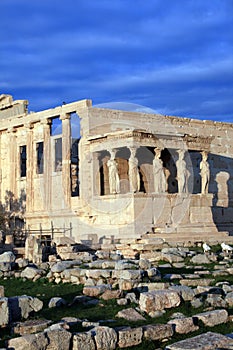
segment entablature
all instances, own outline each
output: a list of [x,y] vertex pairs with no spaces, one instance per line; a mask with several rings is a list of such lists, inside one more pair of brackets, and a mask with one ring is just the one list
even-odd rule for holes
[[211,143],[214,137],[213,136],[207,137],[197,136],[179,133],[173,134],[163,134],[157,133],[155,134],[149,133],[143,130],[134,129],[134,130],[119,131],[112,133],[108,133],[101,135],[92,136],[87,138],[87,141],[90,145],[92,151],[100,151],[104,149],[115,148],[120,148],[125,146],[146,147],[171,148],[169,149],[186,149],[198,151],[209,151]]

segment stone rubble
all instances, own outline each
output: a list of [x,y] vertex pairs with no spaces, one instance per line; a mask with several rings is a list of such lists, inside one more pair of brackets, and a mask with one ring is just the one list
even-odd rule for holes
[[[160,265],[152,258],[126,259],[118,254],[101,251],[93,253],[80,252],[76,260],[58,260],[32,266],[26,259],[16,259],[10,254],[0,255],[0,273],[5,278],[19,277],[35,281],[42,277],[46,277],[49,281],[57,283],[71,283],[83,285],[83,295],[76,296],[69,306],[76,304],[94,305],[104,300],[116,299],[116,304],[126,306],[114,316],[118,318],[122,318],[130,322],[138,320],[145,322],[148,317],[154,318],[162,315],[169,309],[178,309],[183,302],[190,302],[194,308],[202,307],[204,312],[200,312],[188,317],[176,312],[166,324],[149,324],[137,327],[112,327],[102,326],[101,321],[95,322],[73,318],[67,318],[55,324],[48,320],[17,322],[23,319],[28,319],[31,312],[41,310],[43,304],[39,299],[28,296],[20,296],[8,298],[4,297],[4,288],[0,286],[0,327],[5,327],[13,322],[12,329],[14,333],[22,336],[8,340],[6,349],[49,349],[68,349],[75,350],[81,349],[100,350],[133,347],[147,340],[163,342],[173,338],[174,334],[185,334],[185,340],[167,346],[165,350],[194,349],[198,345],[198,350],[216,350],[221,346],[227,348],[232,346],[232,339],[226,336],[212,332],[208,332],[192,338],[188,335],[204,326],[209,328],[231,321],[232,317],[228,315],[227,309],[233,305],[233,285],[226,281],[214,284],[213,273],[209,273],[208,268],[202,266],[202,261],[208,261],[215,264],[213,269],[219,276],[229,276],[233,274],[233,260],[220,256],[219,260],[184,247],[177,248],[169,247],[157,252],[157,256],[163,256],[164,264]],[[64,298],[54,296],[48,303],[48,307],[60,307],[68,303]],[[72,333],[69,327],[79,322],[87,331]],[[185,271],[178,274],[174,273],[165,273],[168,269],[175,270],[175,268]],[[5,268],[7,263],[12,264],[10,269]],[[189,258],[189,265],[185,263]]]

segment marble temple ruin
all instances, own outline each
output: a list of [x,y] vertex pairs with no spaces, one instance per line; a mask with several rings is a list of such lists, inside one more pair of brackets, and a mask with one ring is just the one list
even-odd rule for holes
[[[76,242],[97,243],[104,239],[114,241],[125,238],[137,238],[146,233],[151,232],[162,237],[163,234],[190,235],[216,235],[221,232],[231,236],[233,229],[233,124],[206,120],[202,120],[93,107],[91,99],[64,104],[55,108],[37,112],[28,112],[28,102],[24,100],[15,100],[9,95],[0,95],[0,197],[1,203],[13,212],[15,223],[31,230],[48,229],[52,226],[56,228],[54,240],[65,234]],[[17,209],[12,205],[18,203]]]

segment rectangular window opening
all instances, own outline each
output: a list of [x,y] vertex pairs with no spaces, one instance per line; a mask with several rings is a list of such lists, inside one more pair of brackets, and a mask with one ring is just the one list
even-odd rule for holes
[[43,174],[44,170],[44,163],[43,159],[44,147],[43,142],[40,142],[36,143],[37,162],[37,174]]
[[78,154],[79,139],[76,139],[72,138],[71,141],[72,142],[71,147],[71,195],[72,197],[77,196],[79,196],[79,152]]
[[51,125],[50,132],[51,136],[61,135],[62,133],[62,120],[58,117],[56,117],[51,119]]
[[55,144],[55,172],[61,171],[62,169],[62,138],[58,138],[54,140]]
[[22,145],[24,146],[20,146],[20,176],[22,177],[26,177],[26,164],[27,158],[26,149],[26,145]]

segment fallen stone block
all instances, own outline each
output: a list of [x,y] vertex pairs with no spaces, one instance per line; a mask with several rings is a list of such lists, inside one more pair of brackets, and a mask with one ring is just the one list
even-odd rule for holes
[[194,299],[195,293],[193,289],[187,286],[182,286],[177,285],[169,287],[170,290],[173,290],[177,292],[181,296],[184,301],[190,301]]
[[128,347],[135,346],[141,343],[142,341],[143,332],[142,327],[133,328],[127,327],[126,328],[120,329],[118,331],[118,345],[120,348],[124,348]]
[[179,294],[175,291],[171,290],[159,290],[155,291],[147,292],[140,294],[139,305],[141,310],[146,312],[146,313],[150,314],[150,312],[159,311],[163,310],[167,308],[170,308],[179,306],[181,301]]
[[226,308],[227,306],[227,302],[222,297],[218,295],[214,295],[214,293],[212,296],[210,293],[205,301],[205,305],[210,306],[216,308]]
[[161,280],[161,275],[160,271],[156,268],[150,268],[146,270],[148,278],[151,280],[149,281],[157,281]]
[[70,268],[75,264],[74,261],[63,261],[59,262],[55,264],[51,267],[51,272],[54,273],[60,273],[66,269],[69,269]]
[[13,270],[14,263],[8,262],[0,262],[0,271],[4,272],[8,272]]
[[231,307],[233,306],[233,292],[230,292],[229,294],[228,292],[225,298],[225,300],[230,308]]
[[180,280],[180,284],[182,285],[195,287],[200,286],[208,286],[212,284],[213,284],[214,280],[215,279],[206,279],[202,278],[204,279],[184,279]]
[[92,329],[91,332],[93,334],[95,341],[97,350],[113,350],[116,348],[117,340],[117,334],[115,330],[111,328],[102,326],[100,326]]
[[44,349],[48,349],[49,340],[48,339],[44,333],[36,333],[38,334],[33,334],[21,336],[22,337],[14,338],[10,339],[7,343],[9,349],[14,350],[33,350]]
[[126,319],[124,320],[132,321],[136,321],[141,320],[145,321],[146,319],[139,313],[134,309],[133,308],[129,308],[119,311],[116,315],[116,317]]
[[181,334],[186,334],[192,332],[193,332],[199,329],[199,326],[194,324],[194,319],[191,317],[184,317],[180,318],[177,318],[169,321],[169,322],[167,323],[172,325],[175,332]]
[[26,319],[27,319],[32,311],[38,312],[38,311],[42,309],[44,303],[37,298],[36,298],[29,296],[24,295],[22,296],[18,296],[9,298],[8,301],[9,303],[10,321],[17,321],[21,319],[21,318]]
[[51,323],[53,321],[47,320],[28,320],[28,321],[16,323],[13,327],[12,329],[15,334],[19,334],[20,335],[36,333],[40,332],[47,328]]
[[21,273],[21,278],[25,278],[31,280],[35,279],[37,275],[38,276],[40,277],[43,273],[43,271],[38,269],[34,267],[26,267]]
[[0,327],[4,327],[4,326],[8,325],[10,318],[9,311],[8,298],[4,297],[2,298],[0,298]]
[[220,309],[222,310],[216,310],[204,312],[193,316],[194,320],[200,320],[202,321],[204,325],[209,326],[211,327],[219,324],[226,323],[228,319],[228,314],[226,310],[224,309]]
[[141,281],[142,275],[142,271],[140,270],[117,270],[112,272],[112,278],[127,280],[131,281],[132,280],[137,281]]
[[66,305],[67,302],[62,298],[60,297],[55,297],[51,298],[48,304],[49,309],[50,308],[59,307]]
[[174,333],[172,325],[168,324],[156,324],[154,325],[149,325],[143,326],[143,337],[146,339],[155,340],[159,340],[161,341],[165,339],[169,339]]
[[81,333],[77,333],[73,335],[73,345],[72,350],[94,350],[96,349],[94,340],[90,332],[83,332]]
[[122,295],[122,291],[118,290],[106,290],[100,297],[101,299],[106,300],[117,299],[121,297]]
[[178,255],[165,253],[162,253],[161,259],[164,261],[166,261],[172,264],[172,263],[183,262],[184,260],[184,258]]
[[120,260],[116,262],[115,265],[115,270],[128,270],[135,271],[130,269],[137,267],[135,266],[138,266],[133,263],[127,261],[129,260]]
[[7,262],[11,263],[15,262],[16,257],[15,256],[11,251],[6,251],[8,252],[5,252],[1,254],[0,255],[0,262]]
[[110,278],[111,274],[111,271],[113,271],[108,269],[103,270],[99,269],[98,270],[94,269],[91,269],[86,271],[86,275],[88,278],[97,279],[97,280],[102,277],[105,278]]
[[219,348],[228,349],[228,346],[232,345],[233,343],[232,339],[220,334],[211,332],[206,332],[208,333],[203,334],[187,339],[180,341],[168,346],[166,346],[165,350],[216,350]]
[[203,264],[210,264],[211,262],[207,256],[206,254],[198,254],[196,255],[191,258],[191,262],[194,264],[202,265]]
[[138,283],[134,281],[126,280],[121,279],[121,280],[118,281],[119,289],[122,291],[129,291],[138,286]]
[[69,332],[63,329],[59,329],[55,330],[46,332],[46,336],[47,336],[49,341],[49,345],[47,346],[46,350],[70,350],[72,334]]
[[104,293],[106,290],[110,290],[111,288],[111,286],[109,285],[99,285],[97,286],[85,286],[83,289],[83,294],[91,297],[95,297],[100,295]]

